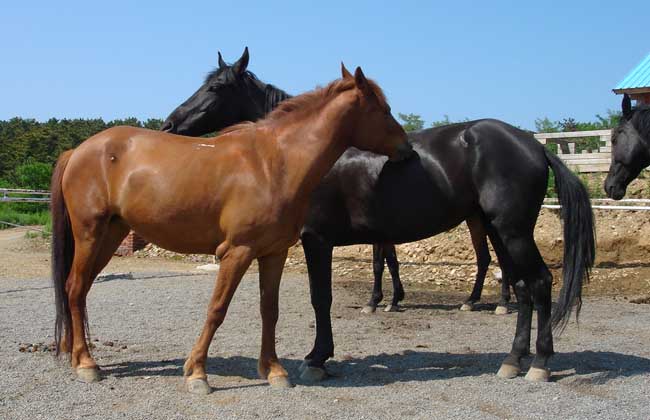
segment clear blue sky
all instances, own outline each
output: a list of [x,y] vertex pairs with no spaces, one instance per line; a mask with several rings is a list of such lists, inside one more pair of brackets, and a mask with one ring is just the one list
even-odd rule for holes
[[535,117],[591,119],[597,114],[621,105],[610,89],[650,51],[650,4],[647,0],[613,1],[588,1],[486,2],[448,1],[444,2],[331,0],[324,2],[284,1],[188,1],[148,1],[20,1],[4,2],[0,14],[0,120],[18,116],[45,120],[51,117],[162,118],[196,89],[207,72],[216,65],[218,49],[228,62],[237,59],[247,44],[251,53],[250,69],[262,79],[297,94],[338,77],[341,59],[351,68],[359,65],[385,89],[395,113],[420,113],[427,122],[448,114],[451,119],[492,117],[533,129]]

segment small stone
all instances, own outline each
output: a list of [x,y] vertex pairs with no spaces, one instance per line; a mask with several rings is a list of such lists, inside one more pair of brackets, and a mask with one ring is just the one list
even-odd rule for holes
[[111,341],[106,341],[102,343],[104,346],[113,347],[114,345],[115,344]]

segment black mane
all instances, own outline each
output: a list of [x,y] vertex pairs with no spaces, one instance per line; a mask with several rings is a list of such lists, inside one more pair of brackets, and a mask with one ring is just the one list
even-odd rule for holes
[[650,142],[650,105],[646,104],[636,106],[633,115],[630,121],[639,134],[646,142]]
[[[271,84],[267,84],[261,81],[253,72],[247,70],[242,74],[242,79],[247,89],[254,88],[264,92],[264,114],[267,114],[271,111],[281,102],[292,97],[293,96]],[[217,67],[206,75],[204,83],[209,83],[213,78],[225,73],[226,83],[236,83],[237,81],[231,67],[221,68]]]

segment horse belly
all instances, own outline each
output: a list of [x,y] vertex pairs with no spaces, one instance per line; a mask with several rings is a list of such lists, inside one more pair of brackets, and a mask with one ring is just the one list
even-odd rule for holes
[[129,226],[148,241],[169,250],[182,253],[195,253],[214,254],[216,247],[224,239],[219,227],[219,202],[214,197],[218,195],[218,191],[208,192],[192,193],[190,187],[179,186],[155,179],[144,171],[139,174],[131,174],[124,184],[124,188],[120,192],[116,212]]

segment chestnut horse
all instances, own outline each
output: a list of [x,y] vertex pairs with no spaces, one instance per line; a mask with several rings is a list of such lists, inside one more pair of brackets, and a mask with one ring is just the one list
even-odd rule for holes
[[86,298],[95,277],[106,265],[129,229],[133,229],[149,241],[175,252],[214,254],[222,261],[203,329],[184,366],[187,388],[192,393],[209,393],[205,364],[209,346],[216,331],[223,321],[236,288],[253,259],[258,259],[261,297],[262,340],[257,372],[273,386],[290,387],[287,371],[280,364],[275,351],[275,328],[278,316],[278,288],[288,249],[298,240],[307,212],[311,193],[345,150],[351,146],[401,160],[412,153],[405,132],[393,117],[381,89],[357,68],[354,77],[344,71],[344,77],[321,89],[287,100],[261,121],[233,126],[215,138],[191,138],[137,128],[115,127],[93,136],[75,149],[60,156],[52,178],[53,250],[53,276],[57,313],[55,331],[57,350],[71,352],[71,364],[80,379],[91,382],[99,379],[98,368],[88,349],[86,333]]
[[[291,97],[288,93],[271,84],[261,82],[252,72],[248,71],[249,51],[246,46],[241,57],[231,65],[227,64],[218,52],[218,67],[208,74],[201,86],[188,98],[171,112],[162,125],[161,130],[176,134],[191,136],[200,136],[222,129],[228,122],[255,121],[269,113],[282,101]],[[374,312],[379,302],[383,299],[382,278],[385,260],[392,278],[393,292],[392,302],[384,308],[388,311],[398,310],[399,303],[404,297],[404,291],[399,275],[399,265],[394,245],[390,243],[375,243],[373,247],[373,260],[374,286],[369,303],[361,310],[365,313]],[[491,259],[487,239],[487,233],[479,217],[470,217],[465,220],[471,236],[471,242],[476,254],[477,272],[474,287],[469,297],[461,307],[461,310],[472,310],[476,302],[480,301],[484,282]],[[502,284],[501,298],[494,313],[503,314],[508,312],[507,304],[510,300],[509,281],[505,278]],[[346,153],[337,167],[346,167],[351,159],[347,159]],[[354,196],[355,192],[346,189],[341,196],[346,198]],[[430,214],[421,213],[418,218],[432,219]],[[432,158],[436,160],[446,158],[433,152]],[[451,216],[447,214],[441,214],[442,220]],[[410,138],[415,138],[416,133],[408,133]],[[344,220],[349,216],[339,213]]]

